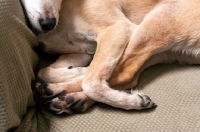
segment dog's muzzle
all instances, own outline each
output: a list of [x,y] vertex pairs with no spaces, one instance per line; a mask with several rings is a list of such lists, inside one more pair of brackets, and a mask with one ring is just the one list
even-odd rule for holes
[[40,27],[41,25],[42,30],[46,32],[51,30],[54,29],[55,25],[56,27],[56,18],[40,18],[39,21]]

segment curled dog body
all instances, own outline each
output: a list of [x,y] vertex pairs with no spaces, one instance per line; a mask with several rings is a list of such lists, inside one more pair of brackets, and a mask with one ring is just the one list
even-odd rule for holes
[[[200,26],[199,11],[200,2],[196,0],[191,1],[179,0],[126,0],[98,0],[94,1],[90,0],[80,0],[66,1],[62,2],[58,24],[55,29],[47,33],[39,35],[39,39],[44,45],[45,51],[66,54],[55,63],[39,72],[39,77],[49,84],[44,86],[37,84],[37,90],[50,91],[52,95],[64,92],[68,93],[52,100],[51,109],[60,113],[64,112],[71,113],[71,110],[78,111],[75,108],[82,106],[80,111],[84,111],[88,107],[94,103],[91,99],[119,108],[128,109],[138,109],[153,108],[157,105],[147,96],[138,92],[134,92],[131,94],[124,93],[123,90],[133,87],[137,84],[137,80],[140,74],[145,68],[158,63],[167,63],[175,61],[191,64],[199,64],[199,52],[200,48],[199,39],[200,38],[199,31]],[[70,54],[79,57],[77,64],[77,57],[67,57]],[[73,101],[69,101],[69,98],[73,98]],[[78,106],[74,108],[69,108],[72,106]],[[90,66],[86,67],[90,62]],[[192,9],[196,6],[195,10]],[[85,94],[88,96],[83,96]]]

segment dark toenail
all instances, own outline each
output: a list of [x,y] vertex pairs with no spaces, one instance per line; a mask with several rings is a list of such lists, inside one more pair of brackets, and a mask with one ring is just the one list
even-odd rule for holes
[[70,97],[72,96],[67,96],[66,99],[67,104],[70,104],[74,102],[74,98]]
[[48,101],[44,103],[45,105],[50,106],[52,103],[52,101]]
[[45,94],[48,96],[53,95],[53,92],[48,88],[46,89],[45,90]]
[[131,94],[131,90],[129,89],[123,91],[126,93]]
[[62,92],[58,95],[58,99],[60,99],[62,101],[66,100],[65,99],[66,92]]
[[144,98],[140,95],[138,93],[138,95],[144,102]]
[[145,103],[147,104],[141,104],[141,107],[145,108],[145,107],[149,106],[150,102]]
[[158,106],[154,103],[153,103],[151,108],[156,108]]
[[31,83],[31,88],[35,88],[36,86],[37,81],[35,80],[34,79]]
[[65,97],[60,95],[58,97],[59,100],[64,101],[65,99]]
[[73,67],[74,66],[69,66],[68,69],[72,69]]
[[76,112],[82,112],[84,107],[85,100],[81,100],[72,105],[72,110]]
[[62,105],[61,107],[60,104],[54,102],[52,105],[54,108],[58,109],[62,109]]
[[35,89],[37,94],[41,95],[42,94],[43,94],[42,90],[40,89]]
[[144,96],[147,100],[151,102],[151,101],[150,97],[149,97],[145,95]]
[[40,89],[47,88],[48,84],[44,83],[42,83],[39,87]]

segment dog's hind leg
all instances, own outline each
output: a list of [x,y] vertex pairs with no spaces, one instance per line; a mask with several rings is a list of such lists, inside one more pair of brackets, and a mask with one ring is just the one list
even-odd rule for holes
[[84,92],[85,91],[81,91],[79,92],[74,92],[66,94],[62,94],[48,102],[48,103],[50,107],[49,107],[50,109],[58,114],[65,113],[71,114],[75,112],[76,113],[83,112],[89,108],[89,107],[95,103],[95,101],[89,98],[88,97]]
[[[110,86],[111,85],[114,89],[121,90],[133,88],[137,85],[139,77],[142,72],[149,67],[150,67],[157,64],[166,63],[172,63],[178,60],[178,56],[179,58],[183,58],[183,57],[179,57],[183,55],[182,54],[173,52],[171,51],[164,51],[166,52],[162,52],[154,55],[144,63],[136,73],[133,78],[129,83],[122,83],[118,82],[115,80],[114,79],[117,75],[118,77],[118,72],[113,72],[111,77],[108,81]],[[185,59],[188,57],[186,56],[184,56],[184,58]],[[183,60],[180,61],[183,62]]]
[[114,72],[113,73],[111,77],[108,81],[110,86],[112,86],[112,88],[119,90],[129,89],[133,88],[137,85],[139,77],[142,72],[149,67],[150,67],[157,64],[169,64],[175,62],[182,64],[200,64],[200,60],[199,57],[195,57],[192,55],[188,55],[178,52],[169,51],[165,51],[154,55],[144,63],[141,67],[136,73],[133,78],[133,80],[128,83],[121,83],[114,80],[115,76],[119,75],[118,74]]
[[[165,51],[171,51],[173,55],[171,57],[172,60],[176,60],[181,63],[192,64],[199,64],[199,52],[198,54],[199,48],[199,38],[198,34],[199,28],[199,21],[198,16],[196,12],[198,10],[190,10],[196,4],[189,5],[189,2],[184,2],[176,1],[178,2],[166,3],[158,7],[144,18],[143,22],[139,25],[133,34],[132,38],[126,49],[126,50],[113,72],[114,76],[110,78],[110,82],[114,82],[119,84],[123,84],[130,83],[134,78],[134,77],[149,58],[158,54]],[[184,16],[178,15],[184,11]],[[189,26],[192,24],[194,26]],[[178,8],[178,10],[175,9]]]

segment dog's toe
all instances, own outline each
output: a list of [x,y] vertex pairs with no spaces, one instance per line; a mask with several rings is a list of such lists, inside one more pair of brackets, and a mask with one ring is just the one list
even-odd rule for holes
[[79,100],[79,101],[73,104],[72,109],[73,111],[78,112],[78,113],[83,112],[84,108],[84,104],[86,103],[86,100]]
[[63,91],[59,91],[57,92],[56,90],[56,92],[51,89],[50,88],[49,84],[48,83],[34,82],[33,84],[32,82],[32,87],[33,89],[39,97],[46,98],[51,98],[55,96],[55,95],[59,95],[62,94]]
[[132,89],[131,91],[131,89],[122,90],[126,93],[129,94],[131,94]]
[[131,95],[129,92],[126,96],[124,100],[125,107],[123,107],[123,108],[128,110],[133,109],[139,110],[152,108],[156,108],[157,106],[150,98],[150,97],[141,93],[137,91],[131,91]]
[[145,95],[137,94],[140,99],[141,99],[141,104],[140,102],[141,109],[151,108],[155,108],[158,106],[153,102],[152,101],[149,96]]
[[90,106],[92,106],[90,105],[94,103],[91,103],[91,99],[90,99],[85,95],[83,91],[82,92],[78,92],[62,95],[59,96],[53,99],[52,99],[50,103],[48,103],[50,110],[54,111],[55,112],[58,114],[65,113],[70,114],[75,113],[79,113],[85,111]]
[[37,87],[37,91],[40,91],[40,94],[43,94],[49,96],[53,95],[53,92],[48,88],[48,84],[46,83],[42,83],[39,85],[38,83],[39,87],[38,89]]

